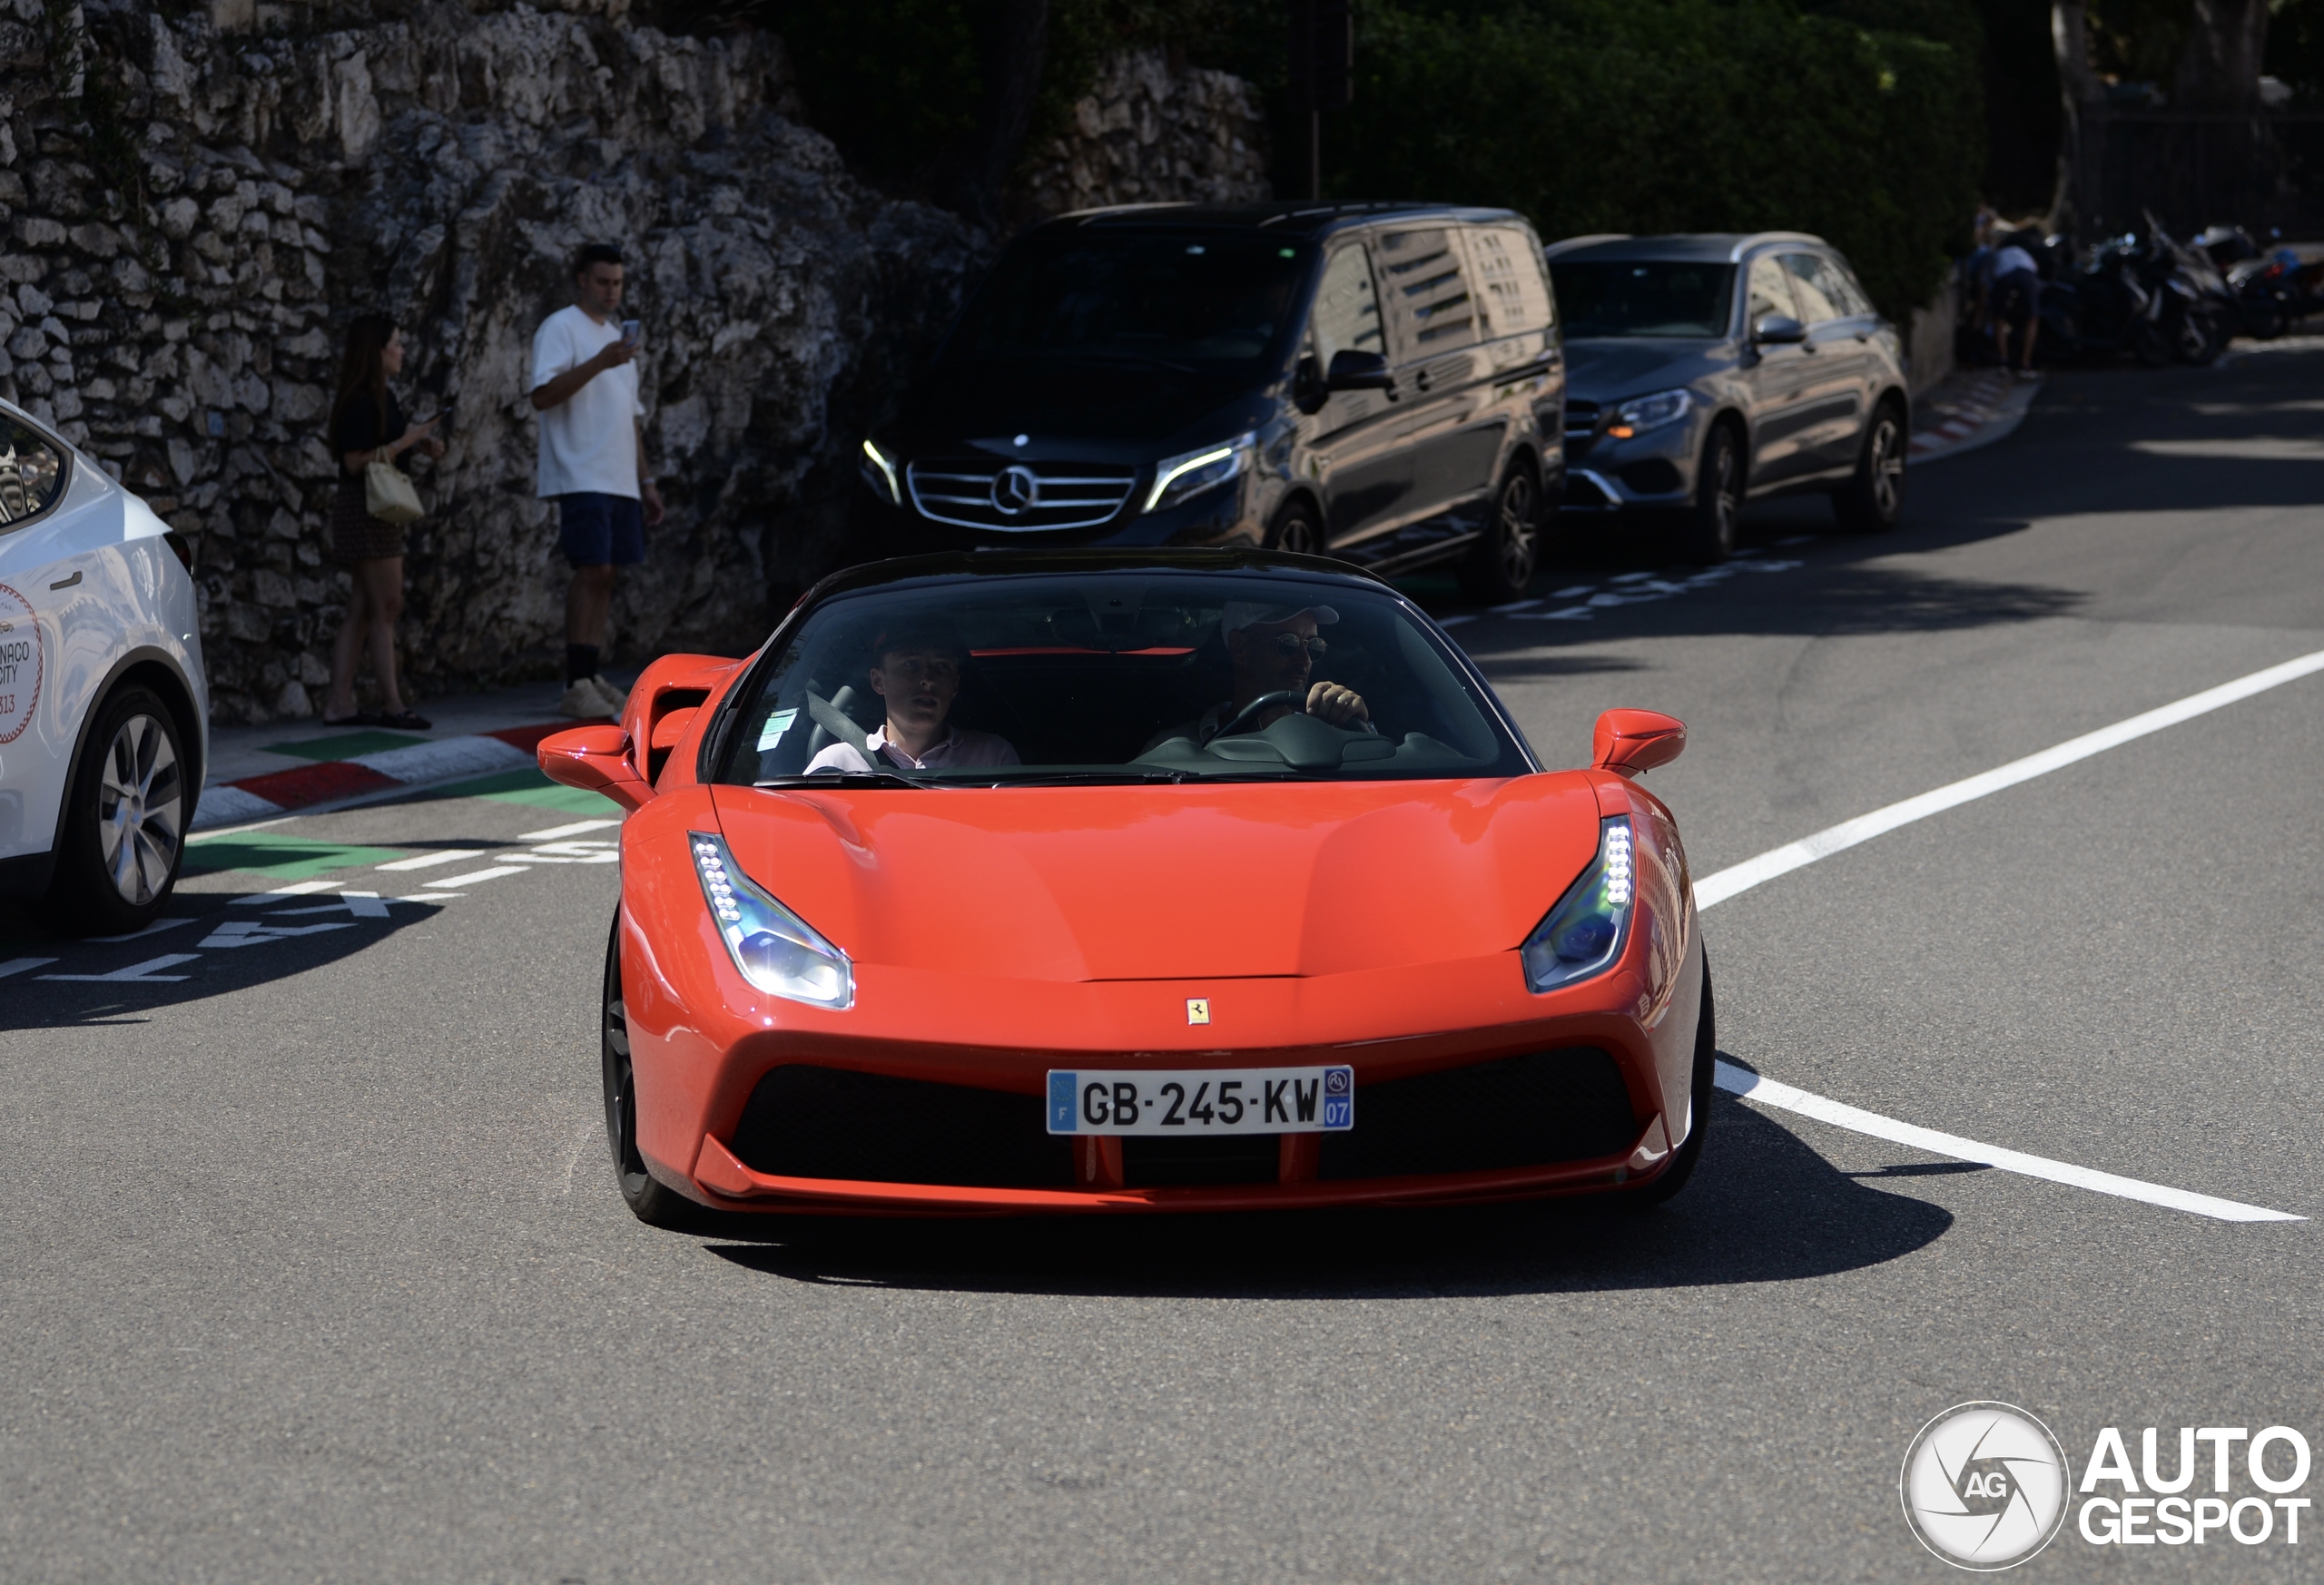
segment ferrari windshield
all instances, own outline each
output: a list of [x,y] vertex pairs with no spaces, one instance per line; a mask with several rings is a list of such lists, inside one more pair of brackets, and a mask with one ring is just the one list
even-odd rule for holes
[[1171,232],[1134,230],[1113,232],[1036,232],[1009,251],[967,310],[948,355],[1112,359],[1193,367],[1248,364],[1260,357],[1283,326],[1307,266],[1305,246],[1277,237],[1223,231]]
[[967,573],[905,580],[831,596],[812,610],[761,672],[742,716],[724,731],[718,780],[742,784],[1008,785],[1240,779],[1378,779],[1519,775],[1536,769],[1475,676],[1415,611],[1387,589],[1288,573],[1128,568],[1002,576]]
[[1717,337],[1726,334],[1734,268],[1725,263],[1656,261],[1552,261],[1551,268],[1557,301],[1565,313],[1568,340],[1626,337]]

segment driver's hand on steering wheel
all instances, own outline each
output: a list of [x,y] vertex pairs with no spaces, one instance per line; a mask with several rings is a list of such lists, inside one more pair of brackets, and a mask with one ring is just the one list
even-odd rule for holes
[[1330,724],[1343,726],[1369,720],[1368,708],[1360,695],[1344,685],[1320,681],[1314,684],[1308,694],[1305,704],[1305,713]]

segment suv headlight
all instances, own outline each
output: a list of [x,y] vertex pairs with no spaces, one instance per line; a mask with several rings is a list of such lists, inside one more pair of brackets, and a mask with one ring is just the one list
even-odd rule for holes
[[1155,480],[1143,509],[1148,513],[1171,507],[1196,495],[1236,478],[1249,468],[1256,453],[1256,434],[1249,432],[1225,444],[1165,459],[1157,466]]
[[862,443],[862,462],[861,470],[865,482],[878,494],[881,495],[892,505],[901,505],[901,494],[896,464],[869,438]]
[[835,1009],[846,1009],[852,1002],[852,964],[846,955],[743,874],[720,835],[690,832],[690,844],[704,893],[736,969],[752,986],[769,994]]
[[1692,400],[1689,390],[1679,389],[1634,399],[1619,405],[1607,432],[1613,438],[1626,438],[1677,422],[1691,411]]
[[1529,987],[1535,993],[1548,992],[1601,972],[1618,960],[1629,932],[1636,891],[1636,870],[1632,829],[1628,816],[1603,819],[1598,856],[1523,943],[1521,953]]

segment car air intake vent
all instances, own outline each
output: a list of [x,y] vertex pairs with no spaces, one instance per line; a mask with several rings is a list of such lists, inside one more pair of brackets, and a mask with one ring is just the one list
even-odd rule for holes
[[1582,1048],[1531,1054],[1397,1080],[1357,1086],[1354,1127],[1322,1138],[1320,1175],[1324,1179],[1351,1179],[1521,1167],[1619,1155],[1633,1147],[1640,1128],[1615,1058],[1600,1049]]
[[911,463],[905,473],[913,505],[921,516],[936,521],[990,531],[1025,532],[1091,527],[1109,521],[1118,513],[1136,482],[1137,470],[1128,466],[1077,463],[1019,463],[998,465],[989,458],[937,459]]
[[1280,1136],[1270,1134],[1181,1139],[1133,1136],[1123,1138],[1124,1180],[1128,1186],[1272,1184],[1279,1180]]
[[982,1187],[1070,1187],[1073,1182],[1070,1141],[1046,1133],[1045,1099],[1040,1095],[1021,1095],[808,1065],[786,1065],[771,1069],[753,1089],[729,1146],[737,1158],[755,1171],[778,1176]]
[[1568,399],[1564,415],[1564,434],[1569,440],[1586,438],[1595,434],[1600,413],[1600,404],[1594,401]]

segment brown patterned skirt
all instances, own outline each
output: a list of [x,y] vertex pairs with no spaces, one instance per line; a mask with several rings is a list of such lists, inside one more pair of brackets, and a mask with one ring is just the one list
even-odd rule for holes
[[335,496],[329,527],[330,551],[335,561],[351,565],[356,560],[403,556],[407,550],[407,525],[388,524],[369,515],[364,477],[342,477]]

